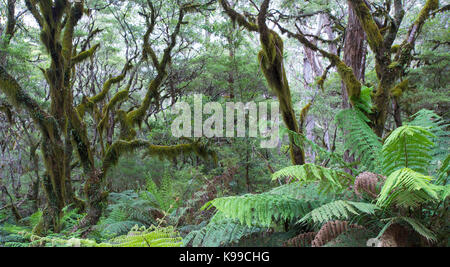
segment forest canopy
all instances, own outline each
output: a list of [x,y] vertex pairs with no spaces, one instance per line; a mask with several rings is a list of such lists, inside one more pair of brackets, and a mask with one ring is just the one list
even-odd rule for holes
[[283,247],[362,246],[401,247],[447,247],[449,243],[449,144],[450,96],[448,92],[450,51],[449,2],[440,0],[168,0],[101,1],[93,0],[0,0],[0,247],[225,247],[244,246]]

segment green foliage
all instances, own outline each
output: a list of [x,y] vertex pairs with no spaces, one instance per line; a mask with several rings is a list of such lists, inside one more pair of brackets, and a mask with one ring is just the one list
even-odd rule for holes
[[353,216],[357,216],[363,214],[369,214],[373,215],[377,209],[379,209],[376,205],[368,203],[347,201],[341,200],[336,200],[338,201],[331,202],[313,210],[304,216],[299,222],[300,223],[311,222],[317,224],[323,224],[330,221],[335,220],[348,220]]
[[156,184],[152,179],[148,178],[147,181],[147,191],[151,194],[158,204],[161,209],[167,212],[174,208],[177,208],[177,202],[175,199],[175,192],[173,186],[173,178],[168,176],[168,172],[162,178],[159,188]]
[[263,231],[263,229],[258,227],[252,226],[248,226],[240,223],[235,220],[227,218],[223,218],[223,215],[221,219],[212,220],[210,223],[198,230],[192,231],[182,239],[185,246],[191,245],[194,247],[213,247],[228,246],[232,244],[237,242],[243,238],[256,233]]
[[127,235],[120,236],[110,240],[106,243],[103,243],[98,246],[105,247],[178,247],[182,246],[182,239],[177,231],[172,227],[159,227],[153,226],[148,228],[144,227],[139,228],[135,225]]
[[105,217],[100,222],[96,229],[104,237],[116,236],[128,233],[135,225],[142,226],[150,226],[157,223],[156,218],[161,212],[157,209],[158,205],[155,201],[151,201],[149,198],[145,199],[141,198],[133,191],[125,191],[121,193],[109,193],[109,200],[111,203],[107,208]]
[[431,153],[432,159],[432,163],[443,161],[448,157],[450,148],[450,131],[446,130],[449,128],[450,124],[446,121],[440,116],[433,111],[425,109],[423,109],[418,112],[412,116],[413,120],[407,124],[414,126],[418,126],[423,127],[433,134],[430,139],[435,145],[432,149]]
[[312,164],[306,164],[302,165],[298,165],[287,167],[281,170],[276,172],[272,175],[273,181],[282,177],[292,177],[298,180],[302,184],[306,184],[310,183],[319,182],[319,192],[323,192],[327,193],[332,192],[337,192],[345,190],[349,185],[354,183],[354,177],[342,171],[335,170],[326,168]]
[[214,207],[226,216],[238,220],[241,224],[245,224],[249,226],[255,226],[270,227],[276,222],[280,222],[291,221],[304,215],[314,208],[315,202],[311,202],[297,199],[288,196],[271,194],[271,192],[260,194],[248,194],[241,196],[236,196],[220,198],[217,198],[205,204],[202,210],[208,209]]
[[416,207],[423,203],[431,200],[434,201],[444,200],[448,195],[448,187],[438,186],[432,183],[432,177],[424,175],[408,168],[404,168],[394,172],[388,176],[377,200],[377,205],[381,207],[387,207],[393,204],[404,207]]
[[340,112],[336,115],[336,123],[344,132],[344,140],[345,148],[352,152],[356,159],[359,159],[360,163],[369,171],[376,172],[379,167],[379,156],[382,144],[380,139],[372,130],[367,123],[369,121],[363,113],[354,109],[348,109]]
[[427,173],[427,169],[432,158],[431,154],[431,150],[434,145],[430,138],[435,137],[434,135],[424,128],[419,126],[414,126],[406,125],[401,127],[400,127],[393,131],[386,140],[382,148],[383,158],[383,167],[384,173],[388,175],[397,170],[403,168],[408,168],[421,173]]

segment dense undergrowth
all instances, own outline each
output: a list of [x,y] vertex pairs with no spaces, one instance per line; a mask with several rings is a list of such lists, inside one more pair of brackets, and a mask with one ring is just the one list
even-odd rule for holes
[[[384,140],[377,139],[369,128],[359,127],[365,123],[362,114],[358,122],[348,116],[355,116],[349,110],[337,115],[338,120],[353,120],[352,124],[342,122],[350,139],[348,145],[360,160],[349,173],[338,159],[332,164],[336,167],[327,168],[314,164],[287,167],[266,178],[282,185],[261,193],[225,196],[235,170],[231,168],[222,175],[212,177],[201,186],[191,179],[184,186],[184,197],[177,192],[183,182],[176,184],[165,176],[158,185],[150,178],[141,190],[130,190],[110,194],[105,214],[97,225],[87,230],[72,231],[84,214],[69,206],[64,209],[61,232],[40,237],[32,233],[42,214],[41,210],[15,223],[10,219],[3,222],[0,228],[0,245],[17,247],[38,246],[149,246],[332,246],[448,246],[448,206],[450,187],[448,183],[449,161],[448,153],[443,148],[448,142],[447,124],[432,112],[423,110],[416,114],[409,123],[395,130]],[[297,136],[297,142],[304,142],[304,136]]]

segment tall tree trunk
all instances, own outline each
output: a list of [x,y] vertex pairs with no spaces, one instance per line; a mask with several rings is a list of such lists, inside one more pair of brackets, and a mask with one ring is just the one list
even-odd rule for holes
[[[346,30],[345,40],[344,45],[344,62],[347,66],[351,67],[356,77],[360,82],[364,82],[365,71],[366,51],[366,35],[357,17],[351,4],[348,2],[348,22]],[[343,108],[347,109],[351,107],[348,96],[347,89],[344,83],[342,83],[342,94]]]
[[[367,50],[366,39],[366,35],[358,19],[350,2],[348,2],[348,20],[344,44],[344,63],[352,69],[355,76],[360,82],[363,82],[365,77],[366,52]],[[345,110],[351,108],[348,92],[345,84],[342,82],[342,106]],[[353,155],[351,155],[349,150],[344,151],[344,160],[347,162],[352,162],[355,160]],[[352,171],[348,170],[346,171],[350,173]]]

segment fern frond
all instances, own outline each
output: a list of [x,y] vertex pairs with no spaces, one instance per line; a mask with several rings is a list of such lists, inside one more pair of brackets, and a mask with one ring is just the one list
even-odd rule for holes
[[421,203],[431,200],[439,200],[440,192],[444,191],[445,187],[432,184],[432,177],[426,176],[420,173],[414,171],[408,168],[403,168],[389,175],[380,193],[376,204],[381,207],[387,207],[393,205],[393,204],[404,207],[416,207]]
[[276,195],[268,193],[264,193],[262,194],[249,194],[241,196],[224,197],[215,199],[205,204],[201,209],[204,210],[214,207],[229,218],[238,220],[241,224],[245,224],[249,226],[257,226],[270,227],[274,222],[285,221],[290,221],[305,215],[307,213],[315,207],[314,202],[309,202],[281,195]]
[[382,148],[383,158],[383,172],[388,175],[401,168],[408,168],[421,173],[427,173],[427,168],[432,158],[430,151],[434,145],[430,138],[436,137],[424,127],[406,125],[401,127],[400,127],[393,131],[386,140]]
[[450,131],[446,130],[449,128],[450,124],[432,110],[423,109],[418,112],[412,116],[413,120],[407,124],[414,126],[420,126],[429,130],[429,131],[436,136],[430,140],[437,145],[431,150],[433,161],[443,161],[449,155],[450,149]]
[[193,247],[215,247],[226,246],[237,242],[243,238],[250,235],[263,231],[263,228],[255,227],[249,227],[245,225],[241,224],[235,220],[230,219],[226,218],[223,218],[219,220],[213,220],[207,225],[199,230],[195,231],[191,231],[187,236],[183,238],[183,242],[185,246],[192,244]]
[[446,185],[448,181],[448,177],[450,172],[450,155],[448,155],[446,159],[442,162],[442,165],[437,174],[438,180],[437,178],[436,184],[441,185]]
[[348,220],[352,216],[356,216],[362,213],[367,214],[373,214],[379,209],[376,205],[368,203],[360,202],[355,202],[340,200],[339,200],[323,205],[313,210],[304,216],[298,223],[302,223],[311,222],[317,224],[322,224],[334,220]]
[[100,244],[101,246],[122,247],[178,247],[182,246],[182,239],[173,227],[168,227],[164,228],[160,227],[154,227],[154,226],[147,228],[143,227],[139,228],[136,226],[126,235],[117,237],[109,241],[109,243],[104,243]]
[[349,187],[354,181],[354,177],[342,171],[335,170],[326,168],[312,164],[306,164],[302,165],[297,165],[288,167],[276,172],[272,176],[273,181],[282,177],[292,177],[296,179],[303,184],[306,184],[315,182],[319,182],[320,190],[322,192],[338,192],[343,190]]
[[304,134],[295,132],[290,130],[286,128],[282,128],[282,131],[286,132],[295,139],[294,140],[294,141],[297,146],[301,147],[310,146],[315,153],[317,153],[318,157],[321,158],[329,158],[332,160],[329,162],[334,162],[338,164],[339,167],[352,169],[354,163],[350,163],[346,162],[340,154],[328,150],[328,149],[324,148],[313,141],[307,138]]
[[382,146],[381,140],[372,130],[367,123],[369,120],[361,111],[353,109],[348,109],[340,112],[336,115],[336,123],[344,132],[344,142],[345,148],[352,152],[355,158],[359,159],[362,165],[367,167],[368,171],[377,172],[378,168],[379,156]]

